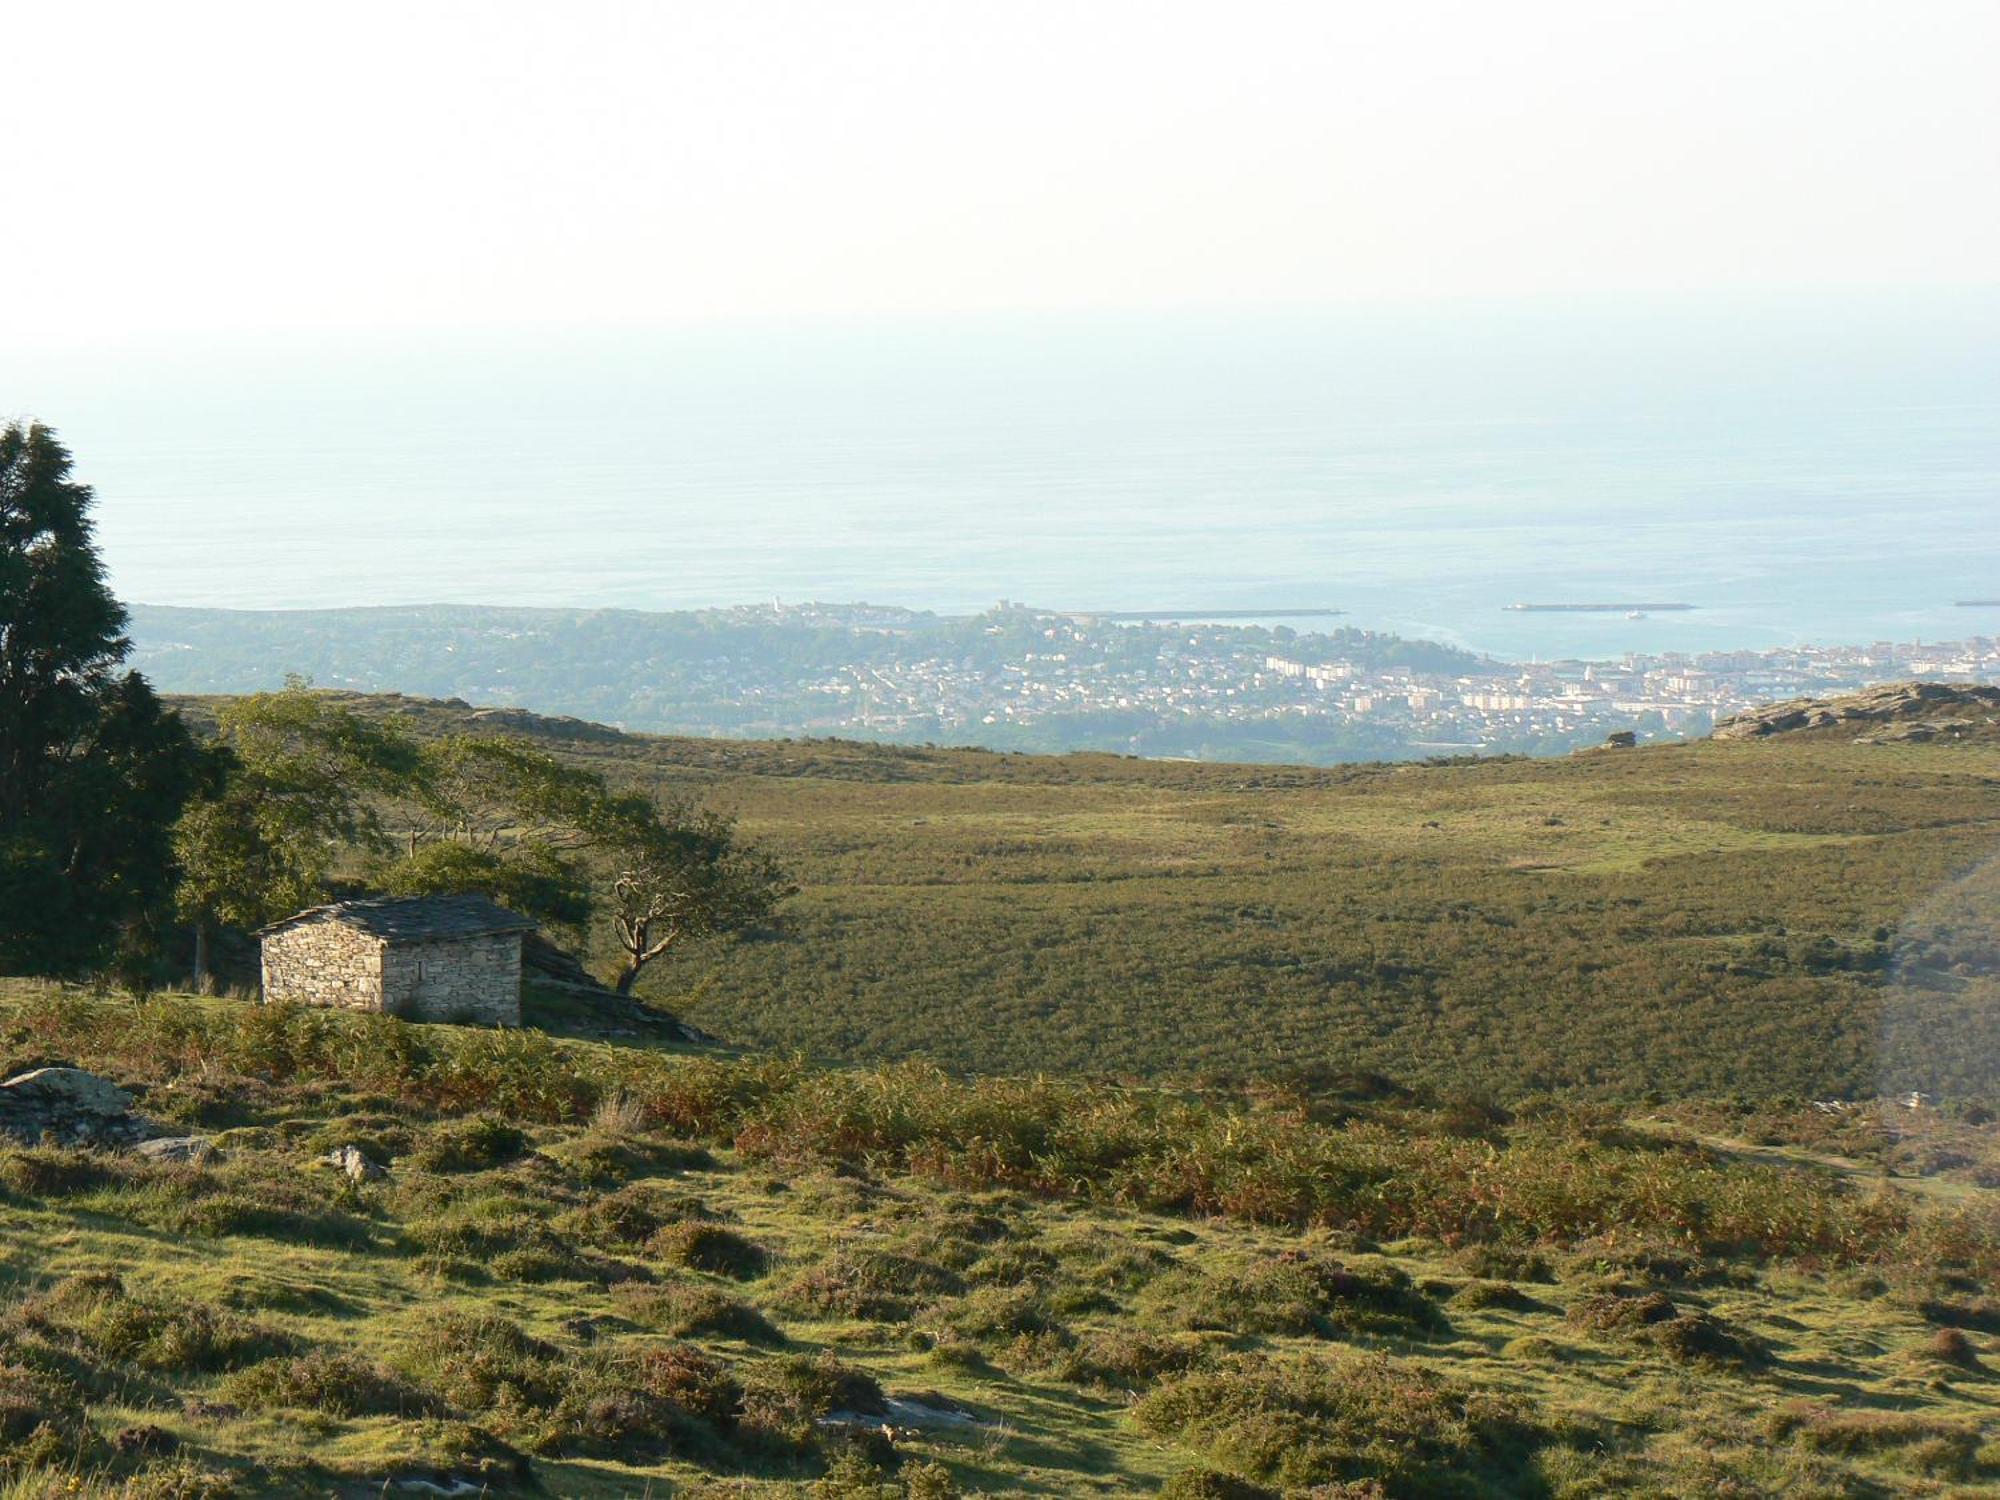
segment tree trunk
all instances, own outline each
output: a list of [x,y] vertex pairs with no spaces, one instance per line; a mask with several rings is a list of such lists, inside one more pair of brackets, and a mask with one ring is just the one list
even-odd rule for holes
[[629,996],[645,961],[635,956],[628,956],[616,982],[615,991],[621,996]]
[[205,995],[213,993],[213,977],[210,971],[208,923],[198,920],[193,927],[194,946],[193,969],[193,989],[196,994]]

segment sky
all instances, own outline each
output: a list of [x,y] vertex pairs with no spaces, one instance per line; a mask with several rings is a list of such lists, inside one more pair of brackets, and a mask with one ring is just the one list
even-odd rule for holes
[[7,341],[19,348],[77,346],[132,336],[422,327],[533,327],[1085,309],[1346,307],[1508,297],[1744,294],[1818,288],[1936,289],[1993,283],[2000,258],[1999,6],[1988,0],[1775,0],[1181,3],[1176,0],[726,0],[427,0],[255,3],[45,0],[7,7],[0,130],[11,178],[0,259]]

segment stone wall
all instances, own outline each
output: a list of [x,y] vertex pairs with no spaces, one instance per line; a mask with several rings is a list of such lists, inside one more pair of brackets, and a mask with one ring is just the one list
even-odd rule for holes
[[383,941],[334,920],[306,921],[264,937],[262,945],[262,988],[265,1001],[379,1011],[382,1004]]
[[521,1021],[521,933],[392,943],[382,954],[382,1009],[410,1020],[469,1022],[517,1027]]

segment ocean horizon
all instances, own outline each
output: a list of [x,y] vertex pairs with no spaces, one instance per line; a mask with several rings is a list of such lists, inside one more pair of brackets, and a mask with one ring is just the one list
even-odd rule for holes
[[[0,412],[35,415],[57,426],[98,495],[99,538],[120,596],[148,604],[263,609],[443,603],[666,610],[769,601],[875,602],[963,615],[1005,598],[1063,611],[1340,609],[1326,624],[1389,631],[1517,658],[1963,637],[2000,632],[2000,608],[1956,608],[1954,600],[2000,598],[2000,301],[1972,294],[1911,304],[1799,301],[1780,307],[1483,307],[1389,314],[1107,316],[544,333],[367,336],[122,350],[56,359],[0,354]],[[1582,602],[1688,602],[1686,613],[1526,614],[1508,604]]]

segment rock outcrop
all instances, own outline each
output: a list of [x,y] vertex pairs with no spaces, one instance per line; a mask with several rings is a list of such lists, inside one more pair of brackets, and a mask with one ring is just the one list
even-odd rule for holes
[[1784,734],[1811,733],[1869,744],[1905,741],[2000,739],[2000,687],[1914,682],[1881,685],[1854,694],[1823,699],[1799,698],[1750,710],[1718,722],[1711,737],[1721,740],[1759,739]]
[[29,1144],[49,1140],[68,1145],[130,1146],[149,1134],[147,1123],[133,1112],[134,1096],[112,1082],[83,1070],[70,1067],[43,1067],[0,1082],[0,1134]]

